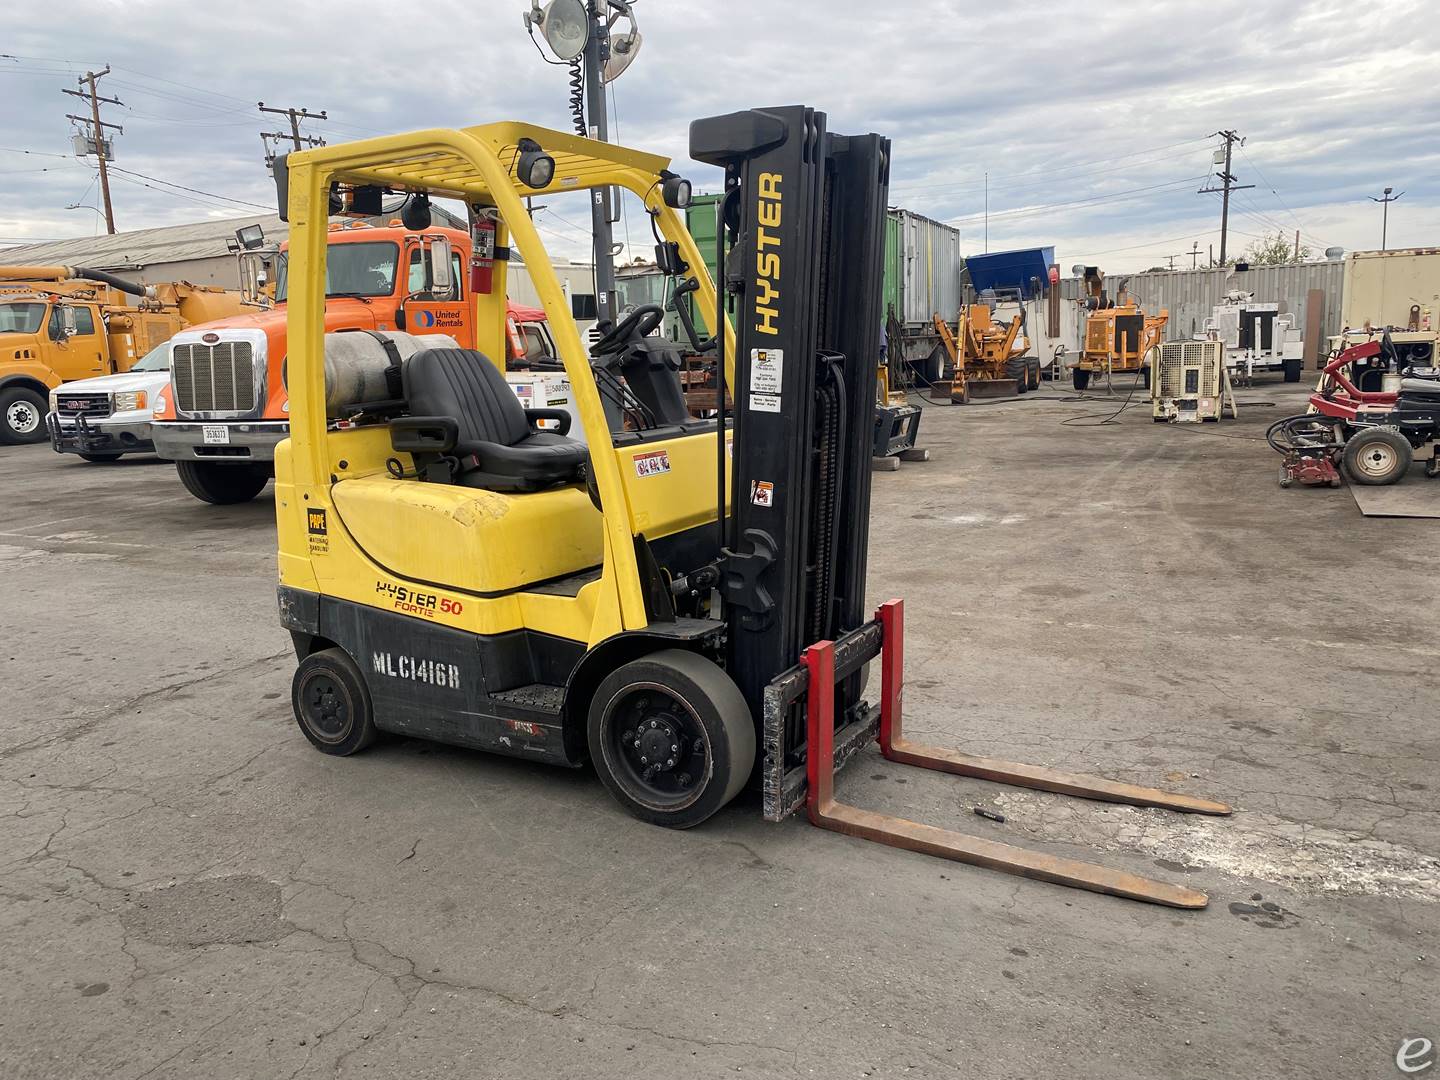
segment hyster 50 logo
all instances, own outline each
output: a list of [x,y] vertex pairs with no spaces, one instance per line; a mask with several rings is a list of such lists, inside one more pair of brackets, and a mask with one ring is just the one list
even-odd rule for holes
[[376,592],[390,599],[394,609],[410,614],[433,619],[437,612],[452,615],[459,615],[463,610],[463,603],[449,598],[377,580]]
[[777,336],[778,303],[781,297],[779,286],[781,269],[779,228],[782,220],[781,175],[777,173],[761,173],[758,178],[758,223],[756,247],[756,332]]

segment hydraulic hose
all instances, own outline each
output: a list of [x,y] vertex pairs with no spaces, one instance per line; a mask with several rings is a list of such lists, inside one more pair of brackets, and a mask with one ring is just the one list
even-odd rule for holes
[[89,268],[76,266],[68,268],[74,278],[80,278],[100,281],[128,294],[143,297],[147,295],[147,286],[135,283],[115,276],[106,272]]

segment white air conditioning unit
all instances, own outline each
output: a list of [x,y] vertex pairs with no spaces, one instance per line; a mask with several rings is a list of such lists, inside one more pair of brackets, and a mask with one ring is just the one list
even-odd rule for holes
[[1186,422],[1215,421],[1221,418],[1227,386],[1224,363],[1225,347],[1220,340],[1167,342],[1159,346],[1158,375],[1152,379],[1152,415],[1156,422]]

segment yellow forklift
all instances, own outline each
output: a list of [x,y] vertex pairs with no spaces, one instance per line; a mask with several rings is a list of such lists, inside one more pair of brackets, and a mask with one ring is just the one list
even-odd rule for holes
[[[299,656],[291,698],[301,732],[323,753],[351,755],[388,731],[573,767],[590,764],[620,805],[643,821],[680,829],[700,824],[749,786],[772,821],[804,809],[814,824],[904,848],[1069,885],[1184,908],[1204,907],[1204,893],[861,810],[835,801],[834,770],[872,740],[892,761],[1101,799],[1204,813],[1228,813],[1222,803],[917,745],[901,733],[902,605],[896,600],[871,613],[864,600],[889,140],[829,133],[824,113],[790,105],[698,120],[690,128],[690,156],[725,169],[715,264],[727,268],[719,294],[680,215],[690,189],[662,157],[520,123],[422,131],[294,152],[274,164],[282,212],[290,220],[289,366],[291,433],[275,457],[281,617]],[[490,291],[477,293],[477,350],[417,338],[397,345],[380,333],[369,370],[342,372],[336,341],[323,325],[329,207],[369,201],[374,191],[457,200],[497,229]],[[716,318],[717,416],[697,420],[686,410],[675,343],[647,335],[665,315],[658,305],[641,305],[585,349],[525,199],[621,186],[641,199],[659,238],[657,258]],[[520,408],[503,379],[506,261],[518,249],[549,318],[579,415]],[[880,665],[879,702],[866,699],[869,661]]]

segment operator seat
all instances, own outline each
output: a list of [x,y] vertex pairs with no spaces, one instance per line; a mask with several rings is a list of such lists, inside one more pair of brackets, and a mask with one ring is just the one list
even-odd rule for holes
[[[405,360],[402,369],[402,386],[411,416],[392,421],[392,442],[396,448],[422,456],[438,456],[452,462],[450,478],[453,482],[498,492],[531,492],[580,479],[588,457],[587,445],[565,437],[571,416],[563,410],[525,410],[497,367],[479,350],[448,348],[422,349]],[[441,442],[433,438],[434,428],[424,432],[426,421],[441,422],[454,421]],[[535,426],[536,419],[559,420],[560,433],[539,430]],[[406,436],[415,431],[431,437],[418,442]]]

